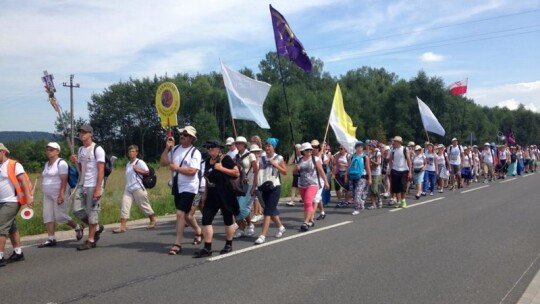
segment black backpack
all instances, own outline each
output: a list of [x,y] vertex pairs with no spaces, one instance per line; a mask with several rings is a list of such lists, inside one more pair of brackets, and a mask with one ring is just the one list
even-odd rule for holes
[[[150,189],[154,188],[157,182],[157,177],[155,173],[155,169],[153,167],[149,166],[148,167],[149,171],[147,175],[142,175],[138,174],[141,178],[142,184],[146,189]],[[138,162],[138,159],[137,162],[136,161],[135,166]]]
[[[247,175],[245,171],[244,172],[243,159],[248,156],[249,156],[250,152],[248,150],[248,153],[247,153],[241,157],[237,154],[234,160],[240,172],[240,173],[239,177],[231,179],[231,184],[236,196],[245,196],[249,187],[248,182]],[[251,169],[251,165],[247,172],[248,174]]]
[[[106,154],[105,157],[105,161],[104,172],[104,176],[107,177],[111,174],[113,167],[112,168],[112,163],[110,159]],[[96,154],[96,150],[99,145],[96,144],[94,147],[94,156],[96,159],[97,161]]]

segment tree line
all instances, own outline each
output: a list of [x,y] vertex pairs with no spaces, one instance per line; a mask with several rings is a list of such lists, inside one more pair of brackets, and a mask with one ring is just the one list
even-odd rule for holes
[[[397,75],[382,68],[362,67],[355,68],[340,76],[332,76],[323,69],[324,64],[320,59],[312,58],[313,70],[309,75],[286,59],[281,59],[281,63],[288,102],[284,100],[277,53],[269,52],[259,64],[257,73],[246,68],[239,71],[245,75],[273,84],[264,106],[264,113],[270,125],[270,130],[260,129],[255,123],[247,121],[235,121],[238,134],[248,137],[258,133],[263,139],[271,135],[280,139],[279,152],[284,155],[292,154],[292,142],[299,143],[314,139],[323,140],[337,82],[341,87],[345,108],[357,129],[356,137],[361,140],[368,138],[386,141],[395,135],[401,135],[404,139],[423,143],[426,139],[416,100],[416,95],[427,104],[446,130],[446,137],[429,133],[430,141],[447,144],[453,136],[468,144],[470,133],[475,134],[473,143],[496,142],[498,133],[512,128],[518,144],[540,143],[540,114],[527,110],[521,105],[514,112],[506,108],[480,106],[467,97],[452,95],[440,77],[427,75],[423,70],[410,80],[400,79]],[[209,139],[224,139],[234,135],[227,97],[221,73],[211,72],[207,74],[190,75],[183,73],[130,80],[113,84],[99,93],[93,94],[88,104],[89,120],[95,131],[95,141],[103,146],[109,155],[123,156],[129,144],[137,144],[144,159],[151,162],[158,160],[163,148],[166,132],[161,127],[155,107],[155,96],[157,88],[162,82],[169,81],[175,83],[180,92],[181,102],[178,114],[179,125],[192,124],[198,131],[198,145]],[[331,128],[328,133],[328,141],[335,148],[337,143]],[[61,125],[57,120],[56,127],[59,138],[65,138]],[[84,119],[78,118],[75,126],[85,123]]]

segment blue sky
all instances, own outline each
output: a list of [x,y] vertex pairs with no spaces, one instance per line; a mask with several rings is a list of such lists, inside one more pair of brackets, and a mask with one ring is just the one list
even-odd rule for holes
[[267,52],[275,50],[268,6],[269,2],[284,15],[310,55],[321,59],[325,63],[324,70],[336,76],[362,66],[384,68],[404,79],[411,79],[422,69],[430,76],[440,76],[448,85],[465,78],[469,79],[468,97],[480,105],[516,107],[520,103],[535,111],[540,111],[540,0],[490,0],[448,1],[414,0],[388,1],[366,0],[256,1],[250,0],[148,1],[144,0],[118,1],[97,0],[84,2],[65,0],[0,0],[0,107],[0,131],[53,131],[56,114],[48,102],[40,80],[43,69],[54,75],[58,101],[64,109],[69,109],[69,89],[62,87],[62,82],[69,82],[69,74],[75,74],[75,83],[80,83],[81,88],[75,89],[75,116],[87,117],[87,104],[92,93],[100,93],[111,84],[129,79],[179,73],[205,73],[219,70],[219,57],[230,67],[237,69],[247,67],[255,70]]

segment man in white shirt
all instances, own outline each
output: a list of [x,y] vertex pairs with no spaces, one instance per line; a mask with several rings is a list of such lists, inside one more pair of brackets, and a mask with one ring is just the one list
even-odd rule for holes
[[78,151],[78,155],[72,155],[70,159],[73,163],[77,163],[79,172],[79,183],[77,187],[73,204],[73,209],[74,215],[89,226],[88,240],[76,249],[80,251],[95,248],[100,236],[104,229],[104,225],[99,225],[100,201],[102,194],[104,181],[105,163],[105,150],[100,146],[96,146],[92,139],[93,133],[93,128],[89,125],[83,125],[78,129],[79,138],[83,144]]
[[484,147],[481,152],[480,156],[480,160],[482,164],[483,168],[484,179],[484,183],[491,182],[489,181],[493,182],[495,178],[494,171],[494,167],[495,155],[489,143],[485,142]]
[[[12,183],[11,178],[16,178],[22,189],[26,198],[26,204],[29,208],[33,208],[33,197],[30,189],[23,179],[24,168],[18,161],[14,165],[14,176],[9,173],[7,168],[11,169],[14,161],[8,158],[10,151],[5,147],[3,143],[0,143],[0,267],[4,266],[8,263],[20,261],[24,261],[25,258],[21,248],[20,240],[20,236],[16,226],[16,217],[20,207],[13,182]],[[8,259],[4,258],[4,252],[6,240],[9,235],[14,250]]]
[[197,239],[199,240],[202,236],[202,230],[198,225],[194,217],[190,216],[190,213],[195,196],[199,190],[199,181],[198,174],[201,164],[201,153],[192,145],[196,140],[196,129],[191,126],[187,126],[178,130],[180,138],[179,140],[180,144],[175,146],[174,137],[169,137],[166,142],[165,148],[161,155],[160,162],[161,166],[168,166],[171,171],[173,179],[172,184],[172,193],[176,208],[176,237],[175,242],[169,251],[169,255],[175,255],[181,253],[182,249],[181,244],[183,237],[186,222],[195,229]]
[[447,152],[449,158],[450,168],[449,167],[451,185],[450,190],[454,190],[455,186],[454,185],[454,181],[457,177],[458,188],[462,188],[461,170],[464,165],[464,150],[462,146],[458,144],[458,139],[453,137],[451,146],[448,147]]
[[226,154],[230,156],[233,160],[235,159],[237,154],[238,154],[238,150],[235,144],[235,139],[231,137],[230,137],[226,139],[226,145],[228,149],[228,151]]
[[412,178],[412,163],[409,150],[402,146],[403,139],[399,136],[395,136],[392,141],[392,148],[389,163],[389,167],[391,170],[391,191],[396,197],[396,203],[395,207],[407,208],[407,204],[405,198],[407,190],[407,184]]

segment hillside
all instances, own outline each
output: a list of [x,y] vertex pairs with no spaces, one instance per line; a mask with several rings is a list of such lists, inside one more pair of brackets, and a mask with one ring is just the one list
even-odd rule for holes
[[54,140],[56,136],[52,133],[35,131],[30,132],[18,131],[0,131],[0,142],[4,143],[9,142],[28,140],[42,140],[40,139],[49,140]]

